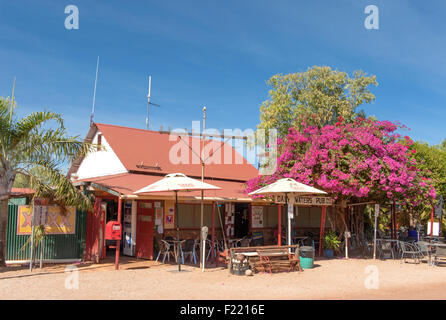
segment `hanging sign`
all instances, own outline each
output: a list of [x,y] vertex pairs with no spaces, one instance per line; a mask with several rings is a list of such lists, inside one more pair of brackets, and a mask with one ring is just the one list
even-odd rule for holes
[[[306,205],[313,206],[311,205],[318,206],[329,206],[333,204],[333,199],[329,197],[312,196],[295,196],[293,197],[294,201],[294,205]],[[279,204],[283,204],[285,203],[285,199],[284,195],[279,195],[275,196],[275,202]],[[288,196],[291,197],[291,195]]]
[[255,228],[263,228],[263,206],[252,206],[252,227]]

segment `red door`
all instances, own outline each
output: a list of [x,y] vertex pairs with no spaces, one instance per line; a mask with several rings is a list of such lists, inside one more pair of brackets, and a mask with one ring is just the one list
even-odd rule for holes
[[154,225],[154,201],[138,201],[137,216],[136,244],[136,257],[138,258],[153,259],[153,247]]

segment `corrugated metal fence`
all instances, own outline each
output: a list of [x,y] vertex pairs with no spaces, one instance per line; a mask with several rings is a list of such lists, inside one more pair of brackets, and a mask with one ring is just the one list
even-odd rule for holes
[[[87,214],[87,212],[76,211],[76,223],[75,234],[59,235],[47,235],[44,240],[43,248],[44,250],[43,259],[46,260],[71,259],[82,259],[84,254],[85,246]],[[16,235],[17,225],[17,220],[18,206],[9,204],[8,207],[7,243],[6,260],[9,261],[13,261],[28,260],[30,254],[29,243],[24,247],[23,247],[29,237],[28,235]],[[34,249],[34,256],[38,259],[40,258],[40,245]]]

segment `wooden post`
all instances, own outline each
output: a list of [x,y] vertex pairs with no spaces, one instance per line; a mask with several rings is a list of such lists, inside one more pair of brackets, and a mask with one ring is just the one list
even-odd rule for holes
[[393,237],[391,238],[396,239],[397,237],[397,226],[396,213],[396,209],[395,202],[394,200],[392,205],[393,213]]
[[278,204],[278,246],[281,246],[281,204]]
[[320,233],[319,246],[319,257],[323,256],[322,255],[322,240],[324,233],[325,228],[326,212],[326,206],[322,206],[321,215]]
[[[430,235],[432,238],[433,234],[433,230],[434,214],[434,209],[432,206],[431,215],[431,230]],[[441,220],[440,222],[440,227],[441,225]]]
[[[116,241],[116,245],[115,266],[115,270],[118,270],[119,268],[119,261],[120,249],[120,245],[121,241],[119,240]],[[122,200],[120,196],[118,198],[118,215],[117,220],[120,224],[121,223],[122,205]]]

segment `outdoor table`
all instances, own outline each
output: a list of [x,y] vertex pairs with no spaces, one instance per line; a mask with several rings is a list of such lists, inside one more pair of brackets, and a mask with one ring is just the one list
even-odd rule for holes
[[175,261],[178,262],[178,260],[182,251],[182,243],[183,243],[187,240],[165,240],[169,243],[172,243],[174,247],[174,251]]
[[423,239],[428,240],[438,240],[438,241],[446,239],[444,237],[436,236],[424,236]]

